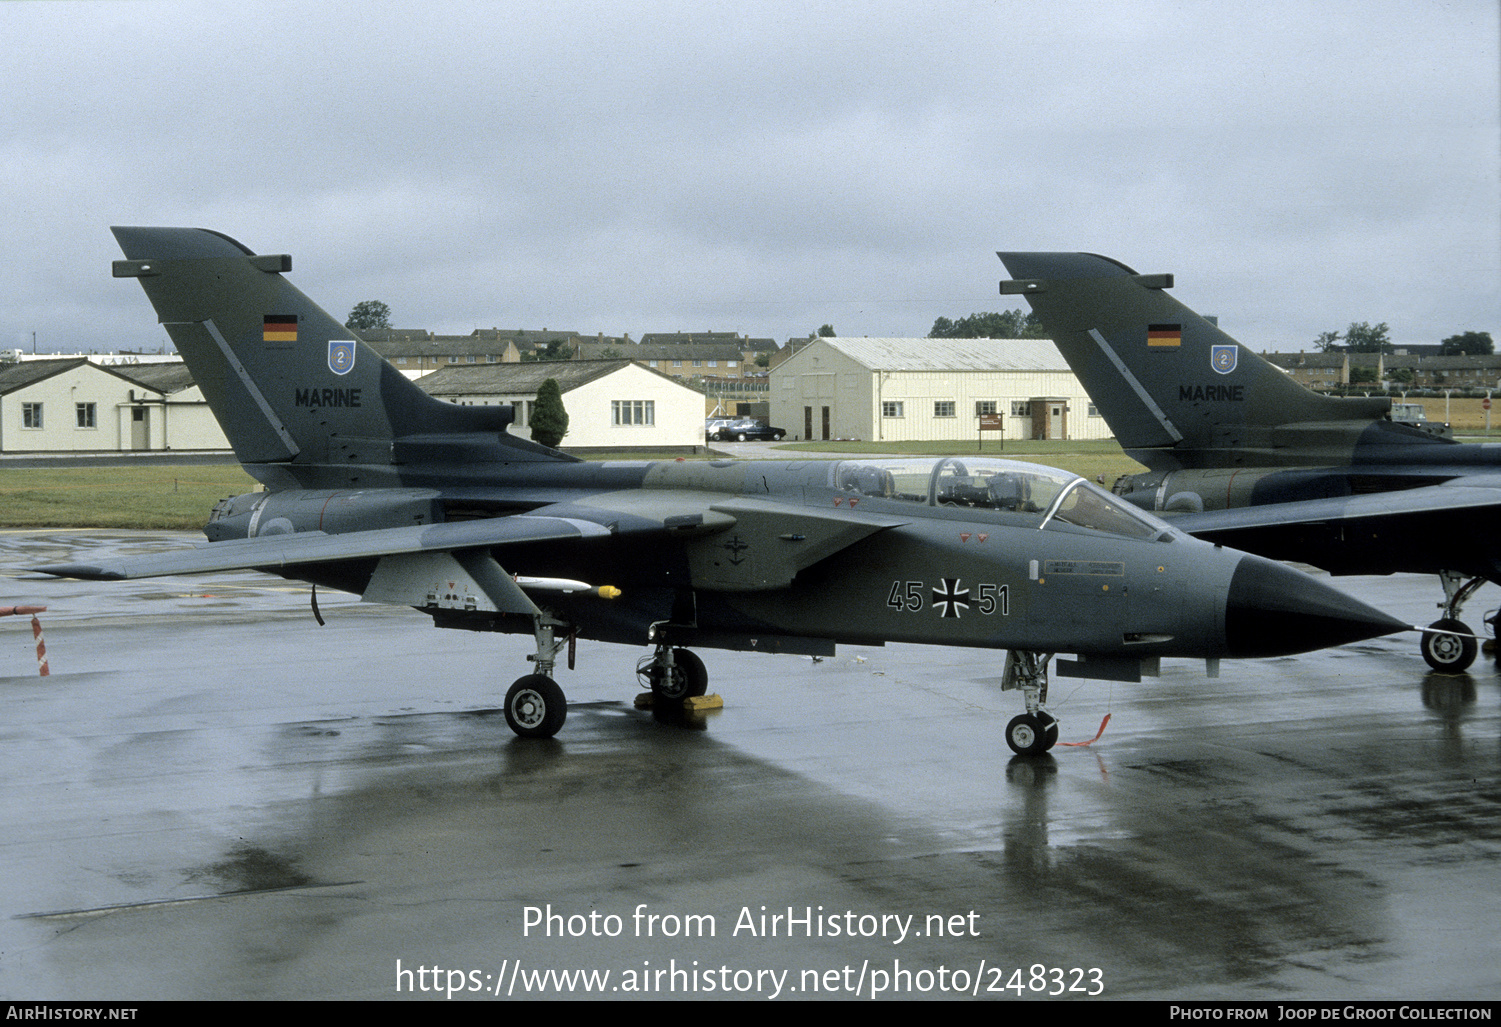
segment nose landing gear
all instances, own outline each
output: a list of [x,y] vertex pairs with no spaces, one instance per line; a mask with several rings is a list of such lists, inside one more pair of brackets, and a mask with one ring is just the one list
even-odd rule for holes
[[1002,690],[1021,689],[1027,711],[1010,721],[1005,732],[1007,744],[1020,756],[1029,757],[1043,754],[1057,742],[1059,729],[1057,720],[1043,708],[1046,699],[1048,682],[1047,669],[1053,654],[1019,650],[1008,650],[1002,682]]
[[1442,607],[1445,615],[1430,626],[1421,636],[1420,649],[1425,660],[1434,670],[1446,673],[1460,673],[1472,665],[1478,653],[1478,643],[1469,627],[1459,619],[1463,605],[1488,579],[1476,577],[1466,581],[1461,573],[1442,570],[1439,575],[1446,597]]

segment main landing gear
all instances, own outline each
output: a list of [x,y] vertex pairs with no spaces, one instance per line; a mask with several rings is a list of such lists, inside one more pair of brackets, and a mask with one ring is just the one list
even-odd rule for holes
[[1047,668],[1053,654],[1019,650],[1008,650],[1001,688],[1005,690],[1022,689],[1026,712],[1012,719],[1006,727],[1006,741],[1013,751],[1024,757],[1038,756],[1046,752],[1057,742],[1059,730],[1057,720],[1042,708],[1046,700],[1048,683]]
[[1471,630],[1459,617],[1463,604],[1488,580],[1482,576],[1466,580],[1460,572],[1440,571],[1439,576],[1445,592],[1445,601],[1441,606],[1445,615],[1428,627],[1432,630],[1423,632],[1420,644],[1423,657],[1434,670],[1450,673],[1460,673],[1472,665],[1478,653],[1478,643]]
[[703,661],[690,650],[672,647],[664,641],[659,641],[652,656],[644,658],[638,666],[638,675],[656,700],[674,702],[706,695],[709,676]]
[[[572,641],[572,625],[557,619],[545,611],[533,618],[537,652],[528,658],[534,663],[535,671],[516,680],[505,695],[504,712],[508,726],[520,737],[550,738],[560,730],[566,719],[566,699],[562,690],[552,677],[558,653]],[[657,701],[676,702],[705,695],[708,684],[708,673],[703,661],[690,650],[673,647],[655,630],[656,651],[638,665],[638,673]],[[572,648],[568,663],[572,666]]]
[[537,652],[531,658],[537,671],[517,679],[508,690],[504,703],[504,713],[508,726],[520,737],[549,738],[556,734],[566,721],[566,701],[563,691],[552,678],[557,654],[571,639],[571,631],[558,638],[558,629],[571,627],[544,612],[533,617]]

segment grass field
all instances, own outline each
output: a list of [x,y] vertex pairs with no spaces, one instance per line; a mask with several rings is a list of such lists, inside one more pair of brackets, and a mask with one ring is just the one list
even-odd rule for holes
[[239,466],[227,465],[197,466],[109,467],[46,469],[26,468],[0,470],[0,528],[90,527],[193,530],[203,527],[214,504],[222,498],[252,491],[257,485]]
[[[0,469],[0,528],[75,528],[82,527],[181,530],[200,530],[217,500],[252,491],[258,486],[242,469],[234,465],[170,466]],[[1107,486],[1120,474],[1143,470],[1126,456],[1115,442],[1015,442],[985,444],[983,453],[1060,467],[1093,479],[1102,475]],[[915,444],[805,443],[780,448],[790,459],[818,459],[829,453],[909,453],[913,455],[976,454],[974,441]],[[652,460],[651,454],[620,454],[621,459]]]

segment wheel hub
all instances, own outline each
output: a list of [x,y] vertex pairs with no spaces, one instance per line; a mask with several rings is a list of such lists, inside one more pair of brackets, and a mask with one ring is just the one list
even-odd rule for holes
[[535,692],[527,691],[519,694],[513,705],[513,711],[518,722],[527,727],[535,727],[541,723],[545,716],[545,704],[539,695]]

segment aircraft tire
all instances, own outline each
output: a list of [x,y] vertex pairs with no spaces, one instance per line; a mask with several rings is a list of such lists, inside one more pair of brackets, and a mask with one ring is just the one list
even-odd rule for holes
[[662,668],[654,663],[649,672],[652,691],[655,698],[671,702],[679,702],[685,699],[704,695],[707,691],[708,673],[703,661],[692,651],[676,647],[673,651],[674,667],[671,676],[662,673]]
[[560,730],[566,719],[566,700],[562,689],[548,676],[537,674],[523,676],[513,683],[506,695],[504,709],[507,724],[518,736],[530,738],[550,738]]
[[[1421,637],[1420,645],[1424,659],[1433,670],[1449,673],[1459,673],[1465,671],[1474,663],[1478,650],[1478,644],[1475,638],[1425,632]],[[1429,628],[1460,632],[1466,635],[1473,634],[1468,626],[1457,619],[1443,618],[1431,624]]]
[[1025,757],[1041,755],[1051,748],[1056,742],[1058,737],[1058,727],[1056,719],[1044,712],[1034,715],[1023,713],[1011,720],[1006,729],[1006,742],[1019,755]]

